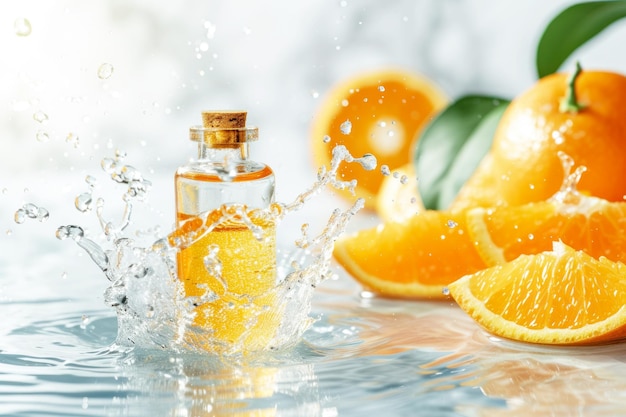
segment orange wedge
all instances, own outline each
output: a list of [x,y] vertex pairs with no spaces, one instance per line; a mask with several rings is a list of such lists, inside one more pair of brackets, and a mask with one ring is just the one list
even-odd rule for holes
[[554,198],[547,201],[532,203],[521,206],[492,209],[477,208],[467,211],[467,224],[469,235],[476,245],[477,250],[487,265],[503,264],[516,258],[522,254],[535,254],[552,249],[552,241],[559,240],[596,258],[604,256],[613,261],[626,261],[626,203],[613,203],[606,200],[577,194],[573,201],[561,202]]
[[442,291],[446,285],[463,275],[477,271],[486,267],[469,238],[466,228],[464,213],[453,213],[433,211],[424,211],[402,222],[389,222],[342,237],[336,242],[334,255],[338,262],[357,280],[367,289],[387,297],[412,298],[444,298]]
[[420,212],[425,210],[418,189],[418,183],[417,176],[412,162],[395,170],[383,179],[376,201],[376,210],[380,218],[384,221],[402,221]]
[[563,243],[555,242],[553,250],[534,255],[523,255],[504,265],[498,265],[461,278],[448,286],[450,293],[465,312],[491,333],[501,337],[520,341],[545,344],[590,344],[612,342],[626,337],[626,265],[603,258],[597,259],[581,251],[576,251]]

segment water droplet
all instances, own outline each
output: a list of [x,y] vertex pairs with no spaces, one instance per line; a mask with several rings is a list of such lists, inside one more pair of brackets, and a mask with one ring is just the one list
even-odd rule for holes
[[345,135],[349,135],[351,132],[352,127],[352,123],[348,120],[346,120],[340,125],[340,129],[341,133]]
[[385,87],[381,85],[379,86],[378,87],[378,91],[383,92],[385,91]]
[[33,118],[36,122],[40,123],[44,123],[48,121],[48,119],[49,119],[47,114],[41,111],[38,111],[33,114]]
[[61,274],[61,278],[63,279],[67,279],[68,275],[69,274],[65,271],[64,270]]
[[23,209],[22,210],[21,208],[17,210],[14,215],[14,221],[19,224],[21,224],[25,222],[26,218],[27,218],[26,213]]
[[318,98],[319,96],[319,92],[315,90],[311,90],[311,96],[314,98]]
[[349,105],[349,101],[347,99],[343,99],[341,102],[342,107],[348,107]]
[[47,221],[49,218],[49,211],[46,209],[42,207],[39,207],[38,210],[37,215],[37,219],[38,221],[43,222]]
[[408,177],[406,175],[402,175],[400,179],[401,184],[406,185],[408,182]]
[[528,234],[528,238],[529,240],[533,240],[534,239],[534,235],[531,233],[532,234]]
[[66,137],[66,143],[68,143],[73,144],[74,148],[78,148],[79,144],[79,137],[73,133],[71,131]]
[[86,330],[88,323],[89,325],[90,319],[88,316],[84,315],[81,317],[81,321],[80,328],[84,330],[85,328]]
[[215,25],[209,21],[205,21],[204,23],[204,27],[207,31],[206,36],[208,39],[213,39],[215,35],[216,29],[216,25]]
[[331,141],[331,137],[329,135],[325,135],[323,139],[324,144],[325,143],[329,143]]
[[398,179],[400,177],[400,173],[398,171],[394,171],[392,176],[394,177],[392,178]]
[[447,222],[447,226],[450,228],[454,228],[458,226],[458,223],[453,220],[449,219]]
[[90,188],[94,188],[97,184],[97,179],[94,177],[90,175],[88,175],[85,177],[85,181],[89,186]]
[[79,195],[75,198],[75,205],[76,209],[83,213],[87,212],[91,210],[93,206],[93,200],[92,195],[90,192],[86,192]]
[[114,71],[114,68],[112,64],[108,63],[104,63],[99,66],[99,67],[97,71],[98,78],[102,79],[103,80],[107,79],[111,77]]
[[11,229],[7,229],[5,233],[7,237],[8,236],[10,236],[14,233],[13,232]]
[[35,204],[31,203],[28,203],[24,204],[23,209],[28,217],[31,218],[37,218],[38,212],[38,208]]
[[69,225],[67,226],[60,226],[56,231],[55,235],[59,240],[63,240],[67,238],[71,238],[76,241],[80,241],[84,236],[84,230],[79,226]]
[[41,130],[36,133],[36,140],[43,143],[46,142],[48,142],[50,138],[48,133],[44,131]]
[[388,165],[382,165],[381,168],[381,172],[384,176],[388,176],[392,174],[391,173],[390,169]]
[[365,170],[370,171],[376,168],[377,164],[377,160],[375,156],[372,154],[366,154],[362,156],[362,157],[357,160],[360,164]]
[[450,293],[449,289],[447,288],[449,287],[443,287],[442,289],[442,293],[444,296],[448,296]]
[[30,22],[28,19],[24,18],[19,18],[14,21],[14,26],[15,34],[18,36],[25,37],[30,35],[32,31],[32,27]]

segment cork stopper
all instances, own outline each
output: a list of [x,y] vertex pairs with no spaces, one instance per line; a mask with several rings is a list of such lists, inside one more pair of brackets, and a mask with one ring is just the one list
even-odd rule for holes
[[246,120],[247,112],[243,111],[204,111],[202,114],[203,126],[206,128],[244,128],[246,124]]
[[202,126],[195,126],[190,129],[190,137],[192,141],[202,142],[209,147],[236,148],[247,142],[253,141],[258,139],[258,129],[254,127],[246,127],[246,122],[247,112],[243,111],[202,111]]

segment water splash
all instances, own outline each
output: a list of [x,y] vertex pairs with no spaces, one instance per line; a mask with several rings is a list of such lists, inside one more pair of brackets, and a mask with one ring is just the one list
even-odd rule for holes
[[573,158],[562,151],[558,151],[558,155],[562,164],[564,172],[564,179],[559,191],[552,196],[550,200],[564,206],[569,205],[576,205],[580,203],[582,196],[577,188],[583,173],[587,170],[586,166],[580,165],[572,172],[575,163]]
[[[315,320],[309,316],[313,292],[319,284],[333,275],[330,270],[334,242],[345,229],[349,221],[365,204],[360,198],[347,210],[334,209],[322,232],[315,236],[309,236],[308,225],[302,225],[302,235],[289,252],[280,252],[277,267],[277,285],[261,295],[254,297],[230,293],[224,281],[221,290],[205,288],[201,296],[187,297],[177,274],[176,258],[178,251],[196,242],[216,227],[235,219],[246,224],[259,240],[263,238],[263,229],[257,226],[256,217],[264,217],[278,223],[287,215],[296,211],[329,185],[341,189],[353,189],[357,182],[337,180],[337,171],[341,163],[355,162],[370,170],[376,168],[376,158],[369,154],[359,158],[352,157],[344,146],[335,146],[329,169],[321,167],[315,183],[289,203],[275,203],[265,210],[251,210],[241,205],[228,205],[193,218],[169,234],[146,245],[141,245],[124,232],[130,224],[133,204],[143,199],[151,185],[134,167],[124,164],[125,153],[117,152],[115,158],[103,158],[101,165],[103,171],[115,182],[126,186],[123,197],[125,208],[121,221],[116,224],[103,217],[104,200],[93,196],[96,182],[94,177],[88,176],[86,180],[90,190],[76,197],[76,208],[82,212],[89,211],[95,199],[96,214],[109,246],[107,250],[86,235],[85,230],[77,225],[61,225],[56,232],[56,237],[61,240],[70,239],[85,250],[111,283],[104,295],[105,303],[116,309],[118,320],[118,345],[126,347],[140,346],[144,348],[170,349],[197,352],[218,351],[223,354],[246,354],[250,349],[246,340],[250,335],[244,333],[238,340],[228,346],[213,336],[212,329],[192,326],[199,305],[209,307],[214,303],[227,301],[234,308],[256,311],[251,317],[251,325],[263,315],[271,314],[277,325],[261,346],[256,346],[253,350],[270,351],[289,347],[297,343],[303,333]],[[219,247],[209,247],[203,262],[210,274],[219,280],[221,276],[221,263],[219,259]],[[278,305],[270,311],[259,307],[256,298],[280,300]]]

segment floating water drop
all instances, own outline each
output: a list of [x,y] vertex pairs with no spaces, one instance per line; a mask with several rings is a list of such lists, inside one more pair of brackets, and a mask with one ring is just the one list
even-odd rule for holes
[[326,143],[330,143],[331,139],[332,138],[328,135],[325,135],[323,139],[323,142]]
[[55,234],[58,239],[62,240],[70,238],[76,241],[80,241],[84,236],[84,230],[79,226],[71,225],[66,226],[61,226],[57,229]]
[[450,228],[454,228],[458,226],[458,223],[453,220],[449,219],[447,222],[447,226]]
[[205,21],[204,24],[205,29],[207,30],[206,37],[209,39],[213,39],[215,35],[216,31],[216,25],[212,23],[209,21]]
[[17,210],[14,215],[14,221],[19,224],[20,224],[24,223],[27,217],[25,210],[24,210],[21,208]]
[[75,206],[77,210],[83,213],[89,212],[93,207],[93,200],[91,192],[86,192],[82,193],[75,198]]
[[352,123],[349,121],[351,120],[346,120],[340,125],[340,129],[341,133],[345,135],[349,135],[351,133],[352,127]]
[[114,68],[112,64],[108,63],[104,63],[99,66],[99,67],[97,71],[98,78],[102,79],[103,80],[109,79],[112,75],[114,71]]
[[48,119],[49,119],[47,114],[41,111],[38,111],[33,114],[33,118],[36,122],[40,123],[44,123],[48,121]]
[[85,181],[89,186],[90,188],[94,188],[97,184],[97,180],[94,176],[88,175],[85,177]]
[[50,138],[48,133],[44,131],[41,130],[36,133],[36,140],[43,143],[46,142],[48,142]]
[[14,21],[14,26],[15,34],[18,36],[25,37],[30,35],[32,31],[32,27],[30,22],[28,19],[24,18],[19,18]]
[[47,221],[49,218],[49,211],[46,209],[42,207],[39,207],[38,210],[37,215],[37,219],[38,221],[43,222]]
[[372,154],[368,153],[357,159],[355,161],[359,163],[365,170],[370,171],[375,169],[377,165],[377,161],[376,157]]
[[69,143],[73,145],[75,149],[79,147],[79,137],[73,133],[71,131],[66,137],[66,143]]
[[384,176],[388,176],[392,174],[391,173],[390,169],[388,165],[382,165],[381,168],[381,172]]
[[381,85],[379,86],[378,87],[378,91],[383,92],[385,91],[385,87]]
[[402,175],[400,179],[400,183],[404,185],[406,185],[408,182],[408,176],[404,175]]
[[442,293],[444,296],[448,296],[450,293],[449,289],[447,288],[449,287],[443,287],[442,289]]

